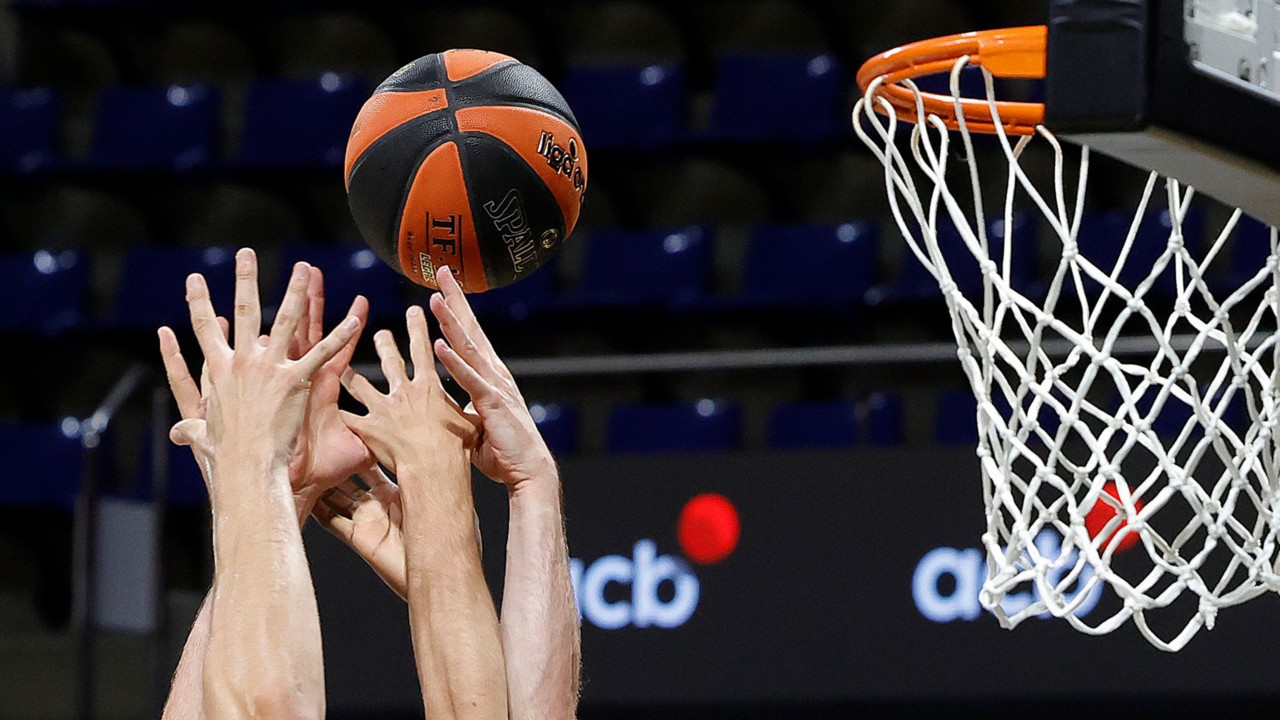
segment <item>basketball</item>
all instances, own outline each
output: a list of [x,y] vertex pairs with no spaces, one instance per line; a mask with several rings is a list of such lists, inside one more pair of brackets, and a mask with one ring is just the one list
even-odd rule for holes
[[506,55],[480,50],[450,50],[417,59],[395,72],[377,87],[356,116],[346,147],[344,169],[349,206],[362,237],[385,262],[417,284],[436,289],[436,269],[448,265],[466,292],[474,293],[509,285],[532,273],[555,254],[574,228],[587,185],[587,157],[576,119],[558,90],[534,69]]

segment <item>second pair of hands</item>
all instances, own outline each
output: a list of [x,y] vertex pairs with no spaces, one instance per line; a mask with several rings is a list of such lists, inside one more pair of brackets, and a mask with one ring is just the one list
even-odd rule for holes
[[[374,344],[390,389],[384,394],[349,367],[358,335],[313,375],[304,420],[289,463],[289,474],[300,524],[310,515],[359,554],[400,598],[408,597],[400,490],[378,467],[379,463],[395,473],[397,456],[421,443],[424,424],[456,436],[469,451],[472,462],[484,475],[507,486],[512,494],[555,473],[552,457],[536,428],[512,376],[492,348],[454,277],[444,268],[439,274],[441,293],[431,296],[430,307],[445,337],[431,342],[423,309],[411,307],[406,317],[414,373],[412,379],[390,331],[377,332]],[[170,433],[176,443],[190,446],[203,467],[212,456],[204,415],[208,399],[189,372],[171,331],[160,332],[162,355],[182,419]],[[304,316],[290,344],[290,358],[302,357],[323,338],[324,293],[322,272],[311,267]],[[434,369],[433,353],[473,400],[468,410],[461,409],[445,392]],[[354,415],[337,409],[342,385],[370,411],[366,416]],[[368,316],[368,301],[358,296],[347,314],[359,317],[362,328]]]

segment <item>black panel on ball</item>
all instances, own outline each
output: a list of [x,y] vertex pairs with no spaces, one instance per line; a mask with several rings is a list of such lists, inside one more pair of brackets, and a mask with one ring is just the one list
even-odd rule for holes
[[[479,133],[463,133],[461,158],[463,173],[468,189],[474,226],[488,284],[491,289],[506,286],[526,276],[554,256],[563,242],[565,234],[564,218],[552,193],[535,171],[510,147],[490,135]],[[549,248],[543,245],[543,237],[550,239]]]
[[555,87],[533,68],[519,63],[510,63],[461,81],[449,89],[450,105],[457,109],[470,106],[511,106],[526,107],[541,110],[561,119],[580,132],[578,123],[567,103]]
[[437,53],[422,57],[404,66],[391,75],[375,89],[375,93],[386,91],[416,91],[434,89],[442,87],[446,77],[444,65],[441,54]]
[[354,162],[348,182],[348,202],[355,222],[365,240],[380,258],[399,272],[398,230],[408,188],[422,163],[431,152],[452,136],[454,126],[452,114],[448,109],[429,113],[397,126],[372,143]]

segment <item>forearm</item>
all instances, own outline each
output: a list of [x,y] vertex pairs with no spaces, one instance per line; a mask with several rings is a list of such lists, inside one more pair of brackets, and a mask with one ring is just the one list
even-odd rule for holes
[[482,718],[496,720],[507,717],[507,694],[503,656],[495,609],[484,578],[474,532],[474,511],[470,488],[470,465],[460,447],[456,452],[437,454],[433,462],[413,465],[397,464],[404,508],[405,547],[410,625],[426,712],[429,718]]
[[162,715],[162,720],[193,720],[202,717],[202,705],[203,701],[202,682],[205,655],[209,638],[211,599],[211,592],[204,599],[197,614],[175,671],[170,693],[166,701]]
[[222,451],[226,458],[213,484],[215,578],[210,603],[210,634],[203,675],[204,709],[207,717],[322,717],[324,713],[323,667],[318,613],[286,469],[280,462],[229,446]]
[[501,627],[512,719],[519,720],[574,718],[579,692],[580,652],[579,620],[570,576],[559,480],[554,464],[549,459],[547,471],[534,480],[515,489],[511,492],[505,580],[501,616]]

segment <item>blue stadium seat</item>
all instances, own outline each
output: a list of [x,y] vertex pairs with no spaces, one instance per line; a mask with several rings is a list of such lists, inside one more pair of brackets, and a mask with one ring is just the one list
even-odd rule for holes
[[866,412],[866,438],[868,443],[877,446],[896,446],[904,443],[904,410],[901,396],[889,393],[873,393],[865,400]]
[[725,55],[717,61],[708,134],[713,139],[735,141],[784,140],[790,142],[816,142],[852,132],[848,123],[847,82],[839,62],[830,53],[814,56],[779,56]]
[[551,451],[557,456],[561,457],[574,454],[577,450],[578,413],[576,408],[558,403],[543,403],[535,402],[529,404],[529,410],[535,424]]
[[40,250],[33,253],[0,254],[0,330],[21,330],[51,334],[83,324],[85,300],[88,292],[89,277],[87,252],[70,250],[55,252]]
[[282,298],[293,264],[304,261],[322,269],[325,280],[325,318],[326,330],[342,320],[356,295],[364,295],[370,302],[370,318],[385,318],[399,315],[405,304],[398,298],[398,290],[406,281],[377,257],[375,253],[363,244],[339,245],[287,244],[282,249],[280,259],[280,281],[272,302]]
[[127,168],[167,168],[184,170],[205,165],[214,157],[220,101],[217,91],[212,86],[196,85],[158,87],[114,87],[104,90],[99,98],[97,124],[91,144],[89,159],[91,164]]
[[686,95],[684,66],[678,63],[662,63],[640,66],[579,66],[567,68],[561,88],[579,123],[586,143],[592,148],[637,147],[658,147],[678,141],[683,133],[683,120]]
[[768,437],[768,447],[779,449],[821,448],[849,447],[857,442],[856,404],[850,400],[786,404],[775,407],[770,418]]
[[835,225],[765,225],[752,230],[746,259],[741,293],[736,303],[748,306],[806,306],[845,307],[863,303],[874,278],[878,260],[879,227],[872,221],[856,221]]
[[334,73],[326,73],[316,80],[298,80],[278,79],[255,82],[249,87],[238,161],[245,165],[278,167],[297,166],[337,166],[341,164],[351,126],[368,93],[364,83],[356,79]]
[[0,169],[28,172],[41,168],[51,163],[57,157],[60,111],[60,97],[54,90],[42,88],[22,91],[0,90],[0,137],[5,138],[0,144]]
[[234,279],[234,251],[219,247],[196,249],[133,245],[126,253],[123,265],[122,278],[114,309],[107,323],[117,327],[152,329],[165,324],[177,328],[189,326],[189,314],[185,291],[185,281],[188,274],[198,272],[205,275],[216,311],[228,318],[233,305]]
[[942,445],[976,445],[978,441],[976,414],[977,403],[971,389],[944,391],[939,395],[935,414],[934,437],[935,442]]
[[[1014,213],[1011,238],[1014,244],[1010,256],[1010,276],[1013,287],[1029,297],[1035,297],[1043,293],[1043,283],[1036,275],[1038,256],[1037,226],[1033,217],[1026,213]],[[909,251],[903,254],[902,265],[896,278],[887,285],[874,288],[868,296],[872,304],[887,304],[899,301],[922,300],[942,297],[938,282],[914,254]],[[955,225],[944,219],[939,222],[938,245],[952,277],[962,293],[969,298],[979,298],[982,291],[982,277],[978,262]],[[1006,230],[1004,218],[994,218],[987,221],[988,257],[998,263],[1002,262]]]
[[12,423],[0,423],[0,457],[5,458],[0,468],[0,505],[14,505],[60,507],[70,510],[83,482],[83,451],[79,438],[79,424],[74,418],[68,418],[55,425]]
[[556,303],[558,259],[553,260],[518,282],[507,286],[468,296],[468,300],[474,312],[481,318],[500,318],[512,321],[520,321],[551,307]]
[[680,308],[694,306],[704,299],[712,265],[711,231],[698,225],[669,230],[615,231],[595,233],[588,238],[581,281],[569,300],[571,306],[600,307],[663,305]]
[[609,419],[606,444],[608,452],[627,453],[694,452],[723,452],[737,449],[740,441],[740,420],[738,408],[734,405],[710,399],[702,399],[695,402],[672,405],[621,405],[614,408]]

